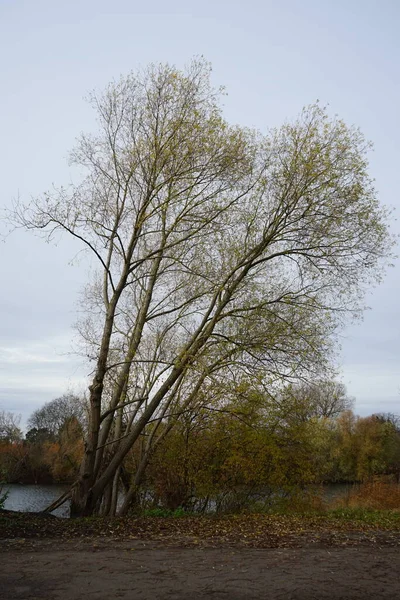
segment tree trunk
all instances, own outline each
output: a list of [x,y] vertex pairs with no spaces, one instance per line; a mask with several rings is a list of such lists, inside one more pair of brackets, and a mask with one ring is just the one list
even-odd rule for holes
[[116,472],[113,481],[112,487],[111,504],[109,514],[109,516],[115,516],[117,511],[118,501],[119,483],[121,467],[119,467]]

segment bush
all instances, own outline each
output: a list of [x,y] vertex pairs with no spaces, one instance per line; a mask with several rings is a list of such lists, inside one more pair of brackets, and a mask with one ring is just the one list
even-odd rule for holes
[[400,510],[400,484],[388,481],[377,480],[358,485],[351,489],[345,497],[341,498],[335,502],[335,508],[359,508],[373,510]]

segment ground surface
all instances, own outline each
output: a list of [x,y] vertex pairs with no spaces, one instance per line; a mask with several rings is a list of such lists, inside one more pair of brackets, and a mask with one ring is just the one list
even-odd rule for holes
[[220,547],[180,548],[162,545],[158,542],[104,540],[65,541],[55,544],[54,540],[36,541],[27,545],[19,543],[1,556],[0,595],[3,600],[83,600],[140,599],[197,600],[210,598],[214,600],[287,599],[298,600],[387,598],[393,600],[400,598],[400,550],[392,547],[276,548],[267,549]]
[[2,512],[0,519],[0,600],[109,600],[116,599],[221,600],[282,599],[301,600],[390,598],[400,600],[400,531],[396,524],[386,527],[314,518],[308,519],[254,516],[213,519],[208,518],[96,520],[89,519],[69,521]]

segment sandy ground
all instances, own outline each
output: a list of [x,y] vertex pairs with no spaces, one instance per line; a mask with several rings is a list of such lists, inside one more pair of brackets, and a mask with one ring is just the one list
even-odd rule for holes
[[325,599],[400,599],[400,553],[398,547],[294,548],[187,548],[168,546],[155,542],[85,539],[81,540],[15,540],[0,552],[0,600],[65,600],[158,599],[179,600],[222,599],[237,600],[264,599],[316,600]]

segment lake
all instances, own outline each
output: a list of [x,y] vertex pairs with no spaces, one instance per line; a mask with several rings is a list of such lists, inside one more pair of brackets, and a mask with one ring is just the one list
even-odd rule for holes
[[[64,493],[69,487],[65,485],[34,485],[12,484],[5,484],[2,491],[8,490],[8,496],[5,502],[4,508],[11,510],[27,512],[39,512],[43,510]],[[324,495],[325,499],[330,500],[337,499],[346,494],[352,486],[351,484],[333,484],[324,486]],[[69,518],[69,500],[51,514],[65,518]]]
[[[62,485],[33,485],[11,484],[4,484],[2,492],[8,491],[8,496],[3,507],[10,510],[28,512],[39,512],[43,510],[64,493],[68,488],[68,486]],[[51,513],[57,516],[65,518],[69,516],[69,502],[66,503]]]

